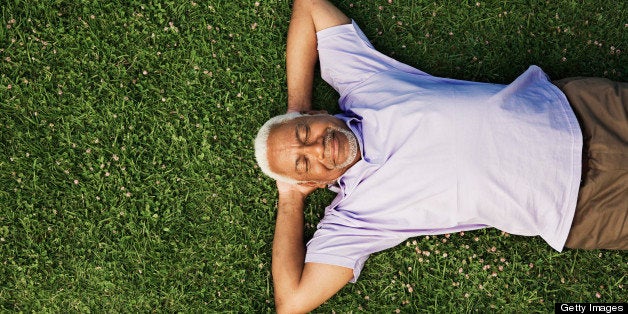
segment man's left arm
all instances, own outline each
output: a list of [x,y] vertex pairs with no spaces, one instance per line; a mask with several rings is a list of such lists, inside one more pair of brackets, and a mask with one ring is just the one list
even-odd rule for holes
[[305,255],[305,250],[303,238],[303,210],[306,197],[316,188],[302,185],[294,185],[278,182],[279,200],[275,232],[273,243],[272,262],[272,269],[276,309],[278,313],[308,312],[314,309],[332,296],[346,284],[353,276],[352,269],[338,266],[318,263],[304,263]]

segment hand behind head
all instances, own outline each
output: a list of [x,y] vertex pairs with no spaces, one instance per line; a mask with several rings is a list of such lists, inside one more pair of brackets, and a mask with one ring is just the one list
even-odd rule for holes
[[280,195],[292,193],[297,192],[301,194],[304,198],[319,188],[324,188],[326,184],[310,182],[293,184],[280,181],[276,181],[278,191]]

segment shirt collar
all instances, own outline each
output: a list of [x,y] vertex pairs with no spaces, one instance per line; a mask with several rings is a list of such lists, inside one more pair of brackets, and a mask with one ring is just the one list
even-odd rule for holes
[[361,178],[367,174],[367,169],[371,168],[377,164],[370,162],[370,158],[365,154],[362,127],[362,119],[358,116],[352,116],[342,113],[334,116],[345,122],[348,127],[356,137],[360,149],[361,159],[344,173],[333,183],[328,185],[328,189],[336,193],[346,196],[350,194],[354,190]]

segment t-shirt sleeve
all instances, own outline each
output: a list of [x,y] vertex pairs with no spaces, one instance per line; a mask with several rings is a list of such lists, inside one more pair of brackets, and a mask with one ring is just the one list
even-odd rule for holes
[[322,78],[339,92],[341,96],[344,96],[357,86],[375,74],[386,71],[398,70],[410,73],[421,74],[427,74],[419,70],[395,60],[377,51],[372,45],[356,23],[353,20],[351,24],[345,24],[325,29],[317,33],[319,59]]
[[378,234],[377,230],[372,230],[344,225],[339,223],[332,218],[326,216],[319,224],[317,230],[312,239],[308,242],[305,261],[306,263],[311,262],[341,266],[353,269],[353,277],[350,282],[356,282],[366,261],[371,254],[377,252],[390,248],[397,245],[402,242],[405,238],[386,236]]

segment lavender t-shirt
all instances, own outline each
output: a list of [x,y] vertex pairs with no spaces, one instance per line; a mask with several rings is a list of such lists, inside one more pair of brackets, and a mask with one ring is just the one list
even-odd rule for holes
[[539,235],[554,249],[561,251],[566,240],[574,214],[580,180],[582,137],[576,118],[565,97],[549,80],[540,68],[532,66],[509,85],[470,82],[432,76],[384,55],[375,50],[354,22],[318,31],[318,47],[322,77],[340,93],[339,104],[344,113],[339,115],[356,135],[361,149],[362,159],[348,170],[338,181],[337,196],[326,209],[314,235],[307,245],[306,261],[337,265],[353,269],[355,282],[369,254],[395,246],[410,237],[447,233],[491,227],[513,234],[531,236]]

